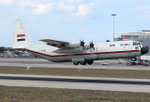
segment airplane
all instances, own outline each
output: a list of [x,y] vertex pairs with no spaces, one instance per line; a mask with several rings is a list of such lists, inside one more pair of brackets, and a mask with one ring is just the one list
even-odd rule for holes
[[19,50],[23,49],[30,53],[34,54],[38,56],[53,62],[73,62],[74,65],[80,65],[78,64],[85,65],[87,64],[92,65],[95,60],[109,59],[126,58],[135,58],[138,56],[140,56],[149,52],[149,48],[146,46],[142,46],[142,44],[140,42],[136,41],[119,41],[100,43],[96,43],[90,42],[89,44],[85,44],[85,42],[84,41],[80,41],[75,43],[71,42],[61,41],[49,39],[45,39],[39,40],[46,43],[45,45],[35,44],[32,41],[26,30],[22,21],[20,20],[22,19],[17,19],[15,23],[13,41],[13,49],[19,49]]

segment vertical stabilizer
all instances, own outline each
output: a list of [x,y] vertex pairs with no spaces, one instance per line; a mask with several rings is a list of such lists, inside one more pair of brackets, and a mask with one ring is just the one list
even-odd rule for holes
[[13,42],[13,48],[20,49],[25,49],[30,47],[34,44],[33,43],[31,39],[27,33],[24,26],[23,22],[19,19],[17,19],[15,23],[14,31]]

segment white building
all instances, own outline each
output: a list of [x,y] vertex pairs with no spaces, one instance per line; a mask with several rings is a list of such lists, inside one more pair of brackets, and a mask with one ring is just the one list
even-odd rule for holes
[[[144,46],[148,46],[149,48],[149,52],[150,50],[150,30],[141,30],[143,31],[136,32],[122,33],[121,35],[121,39],[135,40],[140,41]],[[150,55],[150,51],[148,54]]]
[[150,39],[150,30],[141,30],[143,31],[135,32],[123,33],[121,34],[121,38],[135,39]]

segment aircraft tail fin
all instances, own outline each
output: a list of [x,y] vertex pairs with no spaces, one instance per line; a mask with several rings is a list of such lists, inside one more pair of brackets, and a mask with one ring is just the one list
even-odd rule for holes
[[26,49],[32,46],[33,44],[32,40],[31,39],[27,33],[24,26],[23,22],[19,19],[17,19],[15,23],[14,31],[13,42],[13,48],[18,49]]

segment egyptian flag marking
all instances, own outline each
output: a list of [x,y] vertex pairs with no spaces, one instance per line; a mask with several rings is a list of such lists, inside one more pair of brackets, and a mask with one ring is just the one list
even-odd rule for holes
[[20,34],[18,35],[16,36],[18,37],[25,37],[25,34]]
[[26,34],[18,34],[17,37],[18,38],[17,41],[25,41],[25,37],[24,39],[25,35]]

